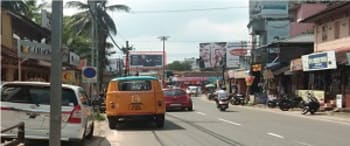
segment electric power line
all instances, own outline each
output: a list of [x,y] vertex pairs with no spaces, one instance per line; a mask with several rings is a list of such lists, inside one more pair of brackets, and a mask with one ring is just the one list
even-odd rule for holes
[[146,10],[132,11],[129,13],[134,14],[144,14],[161,13],[176,13],[193,12],[208,11],[212,11],[227,10],[231,9],[246,8],[250,8],[247,6],[231,6],[229,7],[220,7],[206,8],[190,9],[179,9],[175,10],[177,9],[171,10]]

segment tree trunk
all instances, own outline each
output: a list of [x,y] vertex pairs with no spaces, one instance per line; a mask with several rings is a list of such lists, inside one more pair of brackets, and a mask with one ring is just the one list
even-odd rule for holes
[[101,86],[104,84],[104,74],[106,63],[106,52],[105,54],[106,42],[107,36],[104,31],[100,30],[98,34],[98,41],[99,39],[98,48],[98,62],[99,64],[98,69],[98,73],[97,80],[99,81],[98,88],[102,92],[104,87]]

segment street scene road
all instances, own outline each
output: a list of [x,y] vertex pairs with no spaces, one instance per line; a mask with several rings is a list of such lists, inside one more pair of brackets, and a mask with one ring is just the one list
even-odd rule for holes
[[[1,0],[1,31],[0,130],[1,144],[40,146],[81,145],[94,146],[233,146],[350,146],[349,136],[350,132],[350,1],[320,0],[163,0],[51,0]],[[183,110],[168,110],[174,108]]]
[[305,146],[328,146],[332,145],[343,146],[349,146],[349,139],[345,136],[350,134],[350,124],[345,122],[323,121],[316,119],[311,119],[305,118],[313,115],[301,116],[294,116],[272,112],[259,110],[250,107],[232,106],[225,112],[221,112],[216,109],[214,102],[209,101],[203,97],[193,97],[194,105],[194,111],[170,111],[166,113],[166,121],[164,129],[157,129],[153,124],[135,123],[123,124],[120,130],[109,130],[107,121],[97,122],[98,128],[95,132],[95,138],[86,142],[90,146],[96,145],[101,146],[121,146],[125,145],[132,146],[146,145],[161,146],[169,146],[182,145],[189,146],[200,145],[209,146],[218,145],[222,146],[226,145],[249,146]]

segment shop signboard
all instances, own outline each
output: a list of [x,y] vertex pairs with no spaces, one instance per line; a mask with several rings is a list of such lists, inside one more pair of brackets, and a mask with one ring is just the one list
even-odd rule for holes
[[323,52],[315,53],[307,55],[303,55],[302,58],[303,71],[309,71],[322,70],[331,69],[335,69],[337,68],[336,61],[335,52],[333,51],[326,51],[328,52]]
[[80,56],[73,52],[69,52],[69,64],[77,67],[78,66],[80,65]]
[[[42,60],[51,61],[52,52],[51,45],[46,44],[42,43],[33,42],[26,40],[18,40],[17,48],[18,50],[18,55],[20,58],[29,59],[33,59]],[[62,53],[62,62],[66,63],[68,62],[69,52],[65,50],[63,50]]]
[[72,84],[76,83],[76,75],[75,71],[71,70],[66,70],[62,71],[62,82],[64,83],[68,83]]
[[302,62],[301,58],[296,58],[298,59],[291,60],[290,67],[290,71],[300,71],[304,68],[302,66]]
[[246,79],[244,78],[248,77],[248,70],[236,70],[234,73],[234,78],[237,79]]
[[255,77],[256,76],[248,76],[245,78],[246,84],[247,86],[251,86],[253,84]]
[[228,76],[230,79],[234,78],[235,71],[231,69],[232,70],[228,70],[228,72],[227,70]]

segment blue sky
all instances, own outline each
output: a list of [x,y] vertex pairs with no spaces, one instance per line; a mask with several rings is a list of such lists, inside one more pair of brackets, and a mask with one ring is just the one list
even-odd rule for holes
[[[213,42],[249,40],[247,25],[249,20],[248,15],[248,0],[109,0],[110,4],[123,4],[128,5],[131,9],[131,13],[118,12],[110,13],[117,25],[118,33],[114,38],[119,45],[125,45],[125,41],[128,40],[133,47],[138,51],[162,51],[162,42],[156,37],[164,35],[170,36],[169,40],[166,42],[167,62],[169,63],[175,60],[182,60],[186,58],[194,57],[198,58],[199,54],[199,43],[204,42]],[[175,13],[136,13],[143,11],[153,11],[195,9],[218,8],[222,8],[224,7],[238,7],[240,8],[206,11],[198,11]],[[122,57],[121,51],[119,51],[112,57]],[[74,12],[73,10],[69,10],[64,12],[66,14]]]

